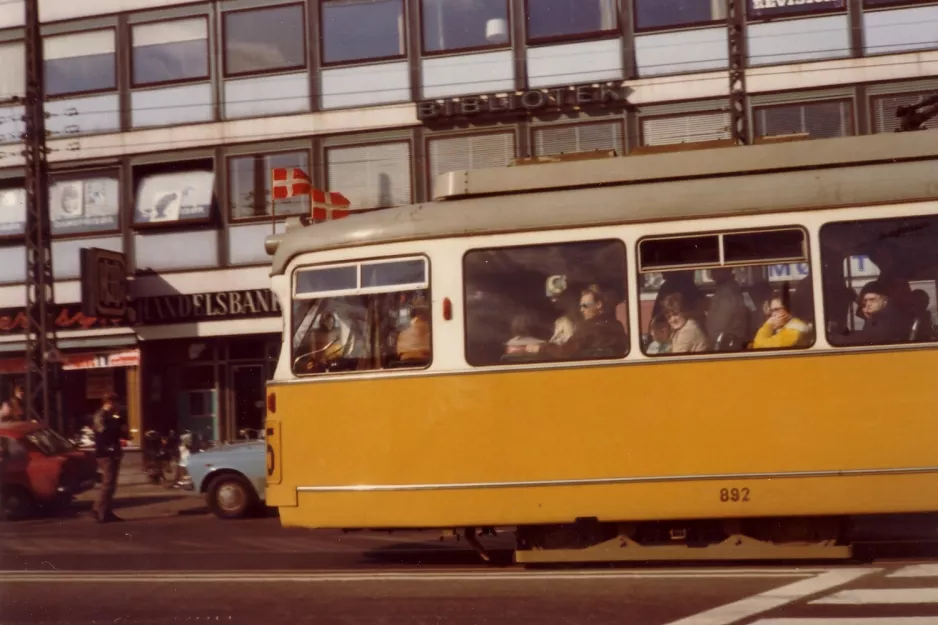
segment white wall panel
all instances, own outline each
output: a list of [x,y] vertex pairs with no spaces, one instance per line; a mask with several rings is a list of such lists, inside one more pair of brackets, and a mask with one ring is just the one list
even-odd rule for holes
[[[254,223],[241,225],[230,225],[228,233],[230,264],[240,265],[245,264],[268,264],[272,258],[266,253],[264,240],[274,232],[271,223]],[[277,222],[276,233],[282,233],[285,229],[285,222]]]
[[307,72],[232,80],[226,80],[224,88],[224,116],[228,119],[285,114],[306,111],[310,109],[309,77]]
[[122,240],[120,236],[107,237],[57,240],[52,242],[53,265],[53,274],[56,280],[80,277],[80,249],[84,247],[92,247],[101,248],[118,252],[122,251]]
[[640,35],[635,38],[635,49],[639,75],[644,76],[667,74],[682,74],[724,68],[728,67],[728,41],[726,27],[713,28],[654,34]]
[[155,8],[167,8],[178,5],[191,4],[191,0],[39,0],[40,17],[41,21],[46,22],[131,11]]
[[119,97],[116,93],[106,95],[92,96],[50,101],[46,102],[45,109],[49,115],[45,125],[53,138],[60,138],[64,135],[69,135],[108,132],[116,130],[120,128]]
[[2,5],[4,10],[0,10],[0,29],[23,26],[25,23],[25,0],[6,0],[6,3]]
[[323,108],[331,108],[367,106],[397,102],[410,101],[410,76],[408,62],[401,62],[341,68],[326,69],[321,72],[321,100]]
[[511,50],[484,53],[430,58],[422,60],[423,98],[439,98],[464,94],[481,94],[514,91],[514,68]]
[[529,86],[536,88],[594,81],[621,80],[623,76],[622,61],[623,57],[621,38],[530,48],[527,52],[527,65]]
[[[24,246],[15,246],[7,247],[0,247],[0,283],[24,282],[26,275],[26,255]],[[21,296],[25,302],[25,293]]]
[[748,48],[751,65],[784,64],[801,61],[846,57],[850,55],[849,26],[847,15],[834,15],[814,18],[750,24],[748,28]]
[[864,41],[865,53],[871,55],[934,48],[938,45],[938,6],[929,6],[886,11],[868,12],[863,13]]
[[138,269],[168,270],[204,267],[213,267],[218,265],[217,232],[213,230],[183,231],[173,231],[146,233],[135,233],[136,261]]
[[213,116],[212,91],[211,83],[135,91],[131,94],[132,116],[133,127],[164,126],[187,123],[211,121]]

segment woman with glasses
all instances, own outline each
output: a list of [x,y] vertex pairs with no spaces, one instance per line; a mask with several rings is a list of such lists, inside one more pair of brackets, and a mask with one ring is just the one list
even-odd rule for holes
[[757,332],[752,344],[753,349],[788,348],[806,344],[809,340],[811,327],[803,321],[793,316],[790,311],[790,295],[787,286],[780,292],[775,293],[770,300],[768,319]]

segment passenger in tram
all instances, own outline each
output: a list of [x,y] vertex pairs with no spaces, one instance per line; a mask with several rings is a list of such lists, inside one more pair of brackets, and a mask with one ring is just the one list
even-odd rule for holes
[[649,355],[663,354],[671,352],[671,327],[664,316],[660,316],[653,319],[650,324],[650,330],[652,341],[647,347],[646,352]]
[[672,293],[662,300],[662,307],[665,316],[672,330],[671,339],[671,349],[672,353],[706,352],[711,348],[711,343],[704,331],[695,319],[693,311],[689,310],[681,293]]
[[429,362],[431,357],[430,315],[429,304],[424,296],[419,295],[413,299],[410,311],[410,325],[400,332],[397,339],[397,354],[401,362],[416,364]]
[[627,338],[623,327],[608,308],[607,299],[603,291],[594,284],[582,291],[579,306],[582,321],[578,323],[571,338],[563,344],[547,343],[528,346],[527,352],[545,354],[559,358],[582,357],[621,357],[627,352]]
[[549,342],[554,345],[563,345],[573,336],[578,319],[576,299],[568,289],[567,275],[553,275],[547,279],[545,290],[548,297],[561,314],[554,322],[554,330]]
[[748,291],[749,298],[753,307],[749,313],[747,343],[751,343],[754,339],[756,334],[766,321],[771,314],[770,309],[771,300],[773,292],[772,288],[767,281],[761,280],[751,285]]
[[812,286],[812,282],[810,276],[806,276],[797,282],[792,290],[791,299],[791,313],[796,317],[811,325],[814,325],[814,296]]
[[930,341],[935,340],[935,331],[929,309],[930,299],[928,293],[920,288],[912,291],[910,300],[911,304],[911,311],[915,330],[913,340]]
[[875,280],[864,285],[860,295],[860,305],[865,322],[862,329],[845,337],[845,343],[850,344],[878,344],[907,342],[909,338],[912,321],[890,298],[886,286],[880,280]]
[[657,317],[663,313],[663,302],[670,294],[680,294],[689,314],[696,319],[703,321],[708,300],[695,283],[695,272],[691,270],[669,272],[665,274],[665,280],[658,291],[652,311],[651,318]]
[[513,358],[526,355],[528,346],[537,345],[541,345],[546,342],[542,339],[535,337],[533,331],[534,321],[530,314],[522,314],[514,316],[511,326],[511,330],[512,338],[505,343],[505,356]]
[[806,346],[810,341],[811,326],[791,314],[790,292],[787,286],[771,297],[769,307],[770,314],[767,320],[757,332],[752,344],[752,349],[786,348],[800,346]]
[[706,323],[706,330],[709,337],[716,341],[721,338],[725,339],[725,344],[731,343],[734,337],[737,341],[745,341],[748,337],[748,313],[741,288],[734,278],[732,269],[726,268],[711,269],[711,274],[716,285],[716,289],[710,300]]

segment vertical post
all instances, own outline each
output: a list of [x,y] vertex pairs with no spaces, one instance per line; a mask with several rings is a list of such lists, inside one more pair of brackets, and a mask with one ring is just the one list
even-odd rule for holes
[[747,61],[745,23],[745,0],[726,0],[728,45],[729,81],[729,91],[731,122],[731,137],[739,145],[745,145],[749,143],[749,125],[748,112],[746,106],[746,94],[745,71]]
[[50,218],[48,203],[47,155],[44,102],[44,75],[42,41],[40,30],[38,0],[25,0],[26,39],[25,44],[26,70],[25,142],[26,232],[27,274],[26,279],[26,417],[61,428],[63,424],[57,419],[54,396],[57,360],[56,340],[53,321],[54,307]]
[[274,188],[274,175],[273,168],[271,168],[268,173],[269,173],[269,179],[270,183],[269,185],[271,201],[272,236],[276,234],[276,210]]

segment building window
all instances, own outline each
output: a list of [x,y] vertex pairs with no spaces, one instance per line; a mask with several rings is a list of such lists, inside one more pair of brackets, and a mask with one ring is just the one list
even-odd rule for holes
[[651,146],[712,141],[721,140],[730,138],[730,116],[728,112],[704,112],[673,116],[665,116],[645,119],[641,120],[642,140],[642,145]]
[[8,187],[0,189],[0,238],[20,236],[25,235],[26,203],[26,194],[23,188]]
[[[900,126],[900,118],[895,115],[899,106],[913,106],[935,92],[927,92],[925,93],[911,93],[880,96],[872,98],[873,131],[877,133],[886,132],[895,132]],[[922,124],[927,129],[938,128],[938,116]]]
[[342,194],[349,199],[353,208],[368,209],[410,204],[412,200],[411,150],[409,141],[359,146],[329,148],[326,152],[328,175],[328,189]]
[[848,136],[854,133],[852,106],[851,101],[826,101],[818,102],[758,107],[754,107],[755,131],[757,136],[771,136],[806,133],[812,138],[826,138]]
[[105,176],[91,176],[78,178],[58,174],[50,176],[52,182],[50,186],[49,200],[52,234],[57,235],[85,234],[105,231],[113,231],[119,229],[119,205],[118,181],[116,174]]
[[180,166],[178,171],[151,174],[142,177],[138,185],[134,218],[134,225],[156,224],[167,225],[188,222],[205,222],[211,217],[214,198],[214,172],[210,169],[205,169]]
[[643,297],[653,301],[653,305],[641,307],[641,329],[648,333],[642,342],[644,352],[649,355],[680,354],[755,349],[806,348],[814,344],[814,318],[807,235],[800,227],[782,229],[704,234],[684,234],[643,239],[638,246],[639,267]]
[[647,29],[662,28],[709,23],[726,19],[725,0],[634,0],[636,29]]
[[333,266],[300,269],[296,272],[292,313],[293,372],[298,375],[350,373],[366,371],[428,367],[432,359],[431,322],[431,301],[429,289],[429,262],[422,257],[370,261]]
[[225,58],[224,63],[226,75],[252,74],[306,68],[306,28],[302,4],[230,12],[224,13],[224,40]]
[[846,10],[846,0],[815,0],[811,2],[796,2],[772,0],[750,0],[747,16],[750,21],[795,15],[824,13],[838,11]]
[[472,367],[582,360],[623,358],[628,351],[626,303],[626,252],[624,244],[617,240],[606,240],[517,247],[473,250],[464,255],[464,270],[466,313],[466,359]]
[[310,160],[308,151],[298,151],[259,155],[253,155],[232,157],[228,160],[230,213],[233,220],[252,218],[306,214],[310,212],[310,195],[299,195],[272,202],[271,191],[271,171],[275,168],[300,169],[309,176],[310,170]]
[[431,139],[429,143],[429,158],[431,191],[436,177],[447,172],[509,166],[515,157],[515,136],[513,132],[505,133],[472,135]]
[[613,150],[620,154],[622,153],[622,122],[617,120],[612,122],[585,123],[539,128],[535,128],[534,133],[535,152],[537,156],[543,156]]
[[507,46],[510,42],[507,0],[472,0],[456,2],[449,0],[421,0],[423,33],[423,51],[428,52],[453,51],[478,48]]
[[921,217],[901,217],[825,224],[820,232],[826,323],[830,344],[838,346],[876,345],[938,340],[935,306],[936,298],[935,268],[938,264],[938,220],[933,216]]
[[617,31],[618,27],[616,4],[615,0],[527,0],[527,34],[529,41],[545,40],[555,38],[575,38],[579,36]]
[[208,53],[207,17],[134,25],[132,30],[133,70],[133,84],[138,85],[204,79],[209,77]]
[[14,97],[19,97],[25,95],[25,48],[23,42],[14,42],[16,43],[0,44],[0,67],[4,68],[0,75],[0,101],[8,100]]
[[115,52],[115,34],[113,29],[51,36],[43,38],[45,69],[45,89],[48,96],[83,93],[116,89]]
[[322,30],[323,62],[329,64],[401,57],[405,55],[405,36],[403,0],[337,0],[322,3]]

